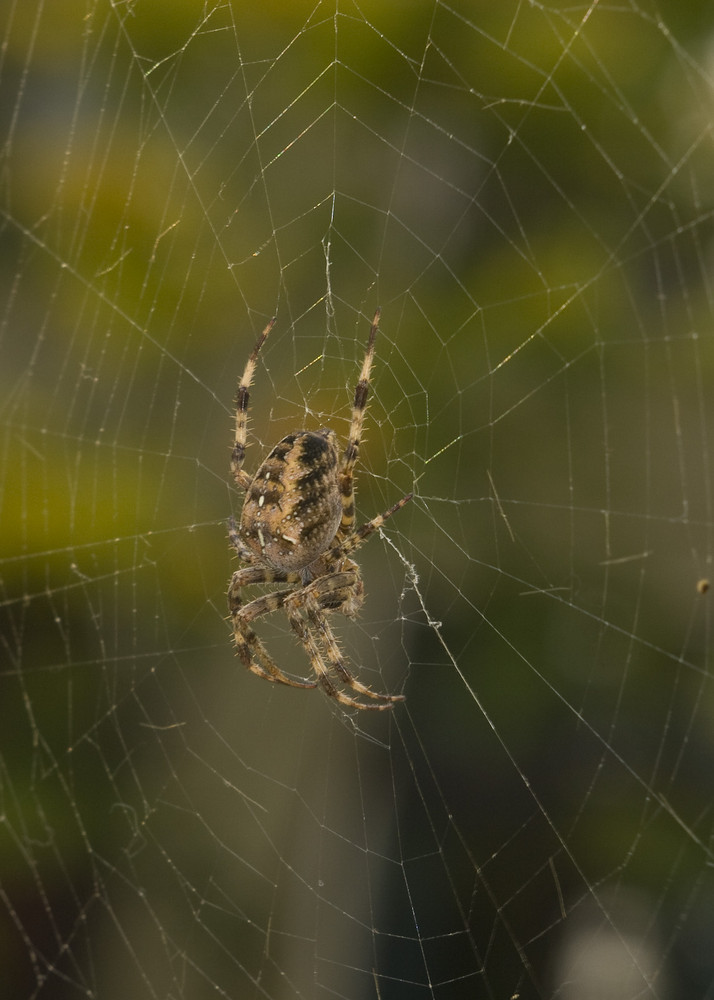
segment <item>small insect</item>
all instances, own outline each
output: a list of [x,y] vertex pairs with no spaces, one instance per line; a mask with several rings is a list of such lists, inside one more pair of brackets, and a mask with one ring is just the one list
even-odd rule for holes
[[[243,468],[246,449],[249,394],[260,351],[276,320],[268,322],[250,355],[237,390],[235,438],[230,465],[235,483],[246,494],[239,525],[232,518],[229,523],[229,538],[243,565],[233,574],[228,591],[228,604],[232,621],[237,654],[248,669],[267,680],[301,688],[321,687],[325,693],[348,708],[387,710],[405,697],[377,693],[356,679],[348,670],[327,616],[336,612],[355,618],[365,598],[359,567],[350,557],[360,545],[413,497],[411,493],[360,527],[355,528],[354,469],[358,457],[380,315],[378,308],[373,318],[365,357],[355,391],[348,442],[340,457],[336,433],[326,427],[317,431],[299,430],[287,435],[273,448],[252,478]],[[295,680],[279,669],[254,631],[253,621],[282,608],[308,657],[317,680]],[[272,582],[288,585],[243,604],[242,588]],[[351,696],[337,684],[344,685],[361,698]]]

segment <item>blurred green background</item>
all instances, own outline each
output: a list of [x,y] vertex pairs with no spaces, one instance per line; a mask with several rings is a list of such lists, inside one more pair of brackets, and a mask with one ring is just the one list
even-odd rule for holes
[[[22,4],[0,12],[1,230],[0,741],[0,967],[8,996],[23,997],[591,997],[699,997],[714,989],[712,810],[714,764],[710,597],[698,583],[711,575],[712,196],[712,9],[700,2],[577,6],[512,2],[218,5],[70,1],[61,5]],[[247,469],[290,429],[330,425],[344,441],[371,316],[380,303],[382,319],[358,482],[358,518],[365,521],[412,490],[416,499],[359,552],[368,595],[361,621],[334,623],[359,678],[408,699],[386,718],[345,713],[318,693],[275,688],[246,673],[233,656],[224,595],[235,560],[227,551],[226,520],[242,503],[228,477],[235,385],[259,330],[278,315],[255,377]],[[305,677],[309,668],[278,615],[259,628],[283,669]]]

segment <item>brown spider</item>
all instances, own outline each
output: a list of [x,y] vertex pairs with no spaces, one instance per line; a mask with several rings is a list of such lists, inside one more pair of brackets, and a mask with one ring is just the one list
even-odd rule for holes
[[[380,515],[355,530],[353,473],[359,450],[380,313],[378,308],[373,319],[365,358],[355,392],[349,436],[344,453],[340,459],[335,432],[326,428],[316,431],[299,430],[286,436],[274,447],[253,477],[242,470],[246,448],[249,392],[260,351],[276,320],[269,321],[250,355],[237,390],[235,439],[230,466],[237,486],[246,493],[239,527],[232,518],[229,523],[229,538],[244,566],[233,574],[227,595],[238,656],[247,668],[267,680],[301,688],[314,688],[319,684],[327,695],[352,708],[385,710],[405,697],[376,693],[356,679],[348,670],[326,615],[337,611],[354,619],[365,597],[359,566],[348,556],[411,499],[411,493]],[[284,608],[293,631],[303,645],[318,680],[293,680],[278,668],[251,626],[258,617]],[[244,605],[240,594],[244,586],[284,582],[288,587],[257,598]],[[334,678],[372,702],[359,701],[336,686]]]

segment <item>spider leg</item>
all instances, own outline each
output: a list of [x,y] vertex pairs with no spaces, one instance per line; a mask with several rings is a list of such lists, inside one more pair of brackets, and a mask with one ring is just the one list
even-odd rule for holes
[[[345,558],[342,562],[342,570],[338,572],[329,572],[323,576],[319,577],[300,591],[301,595],[312,594],[317,602],[319,609],[330,612],[338,612],[350,618],[356,618],[364,600],[364,588],[359,571],[356,564]],[[305,605],[304,595],[301,599],[301,604]]]
[[348,671],[334,635],[326,618],[321,612],[314,598],[309,597],[306,603],[306,610],[311,624],[317,631],[321,641],[325,648],[330,667],[340,678],[342,682],[363,696],[385,703],[381,705],[360,705],[364,707],[384,709],[391,707],[392,703],[405,700],[404,696],[383,694],[373,691],[359,681]]
[[241,539],[235,518],[231,516],[228,521],[228,535],[231,546],[236,552],[242,562],[253,565],[255,561],[255,556],[244,544]]
[[364,416],[369,392],[370,374],[375,352],[375,343],[381,311],[378,307],[374,315],[370,331],[367,349],[359,379],[355,391],[349,435],[342,461],[340,473],[340,487],[342,506],[342,518],[337,534],[338,538],[347,537],[353,529],[355,518],[353,472],[359,453]]
[[[285,600],[285,607],[291,626],[303,645],[320,684],[328,695],[346,706],[368,709],[383,710],[390,708],[394,702],[405,700],[403,696],[384,695],[373,691],[359,681],[348,671],[334,635],[322,610],[320,599],[329,598],[335,591],[334,587],[325,588],[325,582],[331,578],[323,578],[304,590],[293,592],[292,599]],[[342,691],[333,683],[330,672],[338,676],[343,683],[359,694],[383,704],[371,704],[356,700]],[[316,631],[325,650],[330,668],[326,667],[319,647],[308,624],[299,613],[300,606],[305,608],[310,624]],[[314,589],[322,584],[323,592],[318,599],[319,590]],[[349,578],[353,573],[337,574]]]
[[236,414],[235,437],[231,458],[230,467],[236,483],[239,488],[246,490],[250,484],[252,478],[242,470],[246,447],[247,433],[247,415],[249,399],[249,391],[254,375],[260,350],[268,336],[275,322],[275,316],[268,323],[257,341],[249,358],[237,389],[236,400]]
[[240,588],[250,583],[271,582],[294,575],[282,573],[266,573],[265,569],[258,567],[250,567],[234,572],[228,594],[228,600],[233,626],[237,654],[246,668],[261,677],[274,682],[300,688],[313,688],[318,685],[314,681],[298,681],[289,677],[279,669],[252,628],[250,623],[259,617],[281,608],[287,599],[294,591],[290,589],[271,593],[255,599],[246,605],[241,605]]
[[[307,623],[300,614],[297,608],[286,605],[287,615],[292,628],[302,643],[318,678],[318,682],[326,694],[347,707],[363,709],[381,710],[392,708],[392,700],[404,700],[401,696],[393,698],[389,696],[379,696],[362,685],[358,685],[354,690],[363,689],[362,693],[374,698],[381,698],[385,700],[385,704],[371,704],[356,700],[343,692],[334,684],[328,670],[323,661],[321,653]],[[341,662],[341,657],[338,650],[337,655]],[[344,670],[348,677],[351,676]]]
[[[239,592],[243,587],[276,582],[283,583],[301,583],[301,577],[295,573],[288,573],[276,570],[270,570],[260,566],[246,566],[234,572],[229,588],[228,597],[231,610],[241,608],[243,604]],[[291,590],[284,593],[291,593]]]
[[[346,561],[349,567],[340,572],[330,573],[319,577],[295,593],[296,597],[295,603],[304,604],[308,596],[314,596],[320,608],[332,610],[342,603],[340,596],[353,589],[357,582],[359,576],[354,563]],[[297,593],[301,595],[298,603]]]
[[394,504],[386,511],[370,520],[348,535],[346,539],[328,550],[323,557],[328,564],[353,552],[374,532],[380,529],[386,521],[408,503],[414,495],[410,493]]
[[312,689],[317,686],[317,682],[297,681],[287,676],[279,669],[265,649],[259,638],[248,624],[234,620],[234,634],[237,654],[246,667],[258,676],[275,683],[281,683],[291,687]]
[[355,541],[348,540],[348,551],[352,551],[357,547],[371,534],[382,527],[387,520],[401,509],[413,498],[413,494],[409,493],[402,498],[381,514],[376,516],[369,521],[359,527],[354,534]]
[[[229,598],[229,605],[232,615],[240,617],[241,622],[249,624],[258,618],[283,608],[288,600],[296,591],[292,589],[281,590],[265,594],[244,605],[237,603],[231,603]],[[235,576],[245,571],[238,571]]]
[[287,606],[286,611],[291,627],[304,647],[319,683],[328,695],[339,701],[341,700],[339,691],[332,682],[322,660],[320,652],[307,624],[296,608]]

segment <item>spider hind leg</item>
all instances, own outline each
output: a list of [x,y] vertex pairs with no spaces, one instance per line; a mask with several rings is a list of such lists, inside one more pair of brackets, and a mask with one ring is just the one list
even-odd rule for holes
[[259,353],[276,321],[274,316],[267,324],[255,345],[246,365],[237,390],[235,402],[236,407],[235,436],[230,465],[234,479],[238,487],[245,490],[250,485],[251,479],[242,469],[245,456],[247,436],[247,414],[250,395],[249,391],[255,372]]

